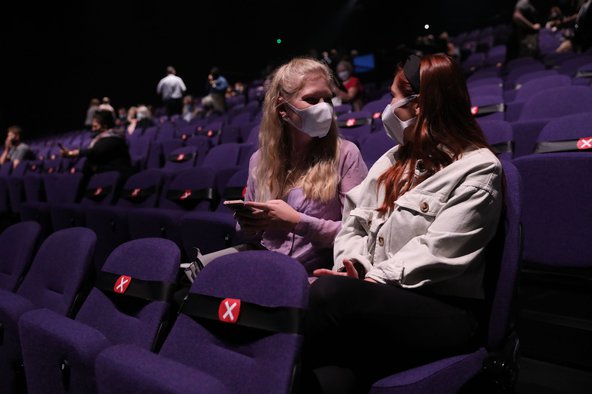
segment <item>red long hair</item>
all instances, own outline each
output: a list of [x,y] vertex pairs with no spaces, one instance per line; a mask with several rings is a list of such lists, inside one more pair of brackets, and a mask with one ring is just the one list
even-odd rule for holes
[[[459,158],[462,153],[470,146],[481,148],[490,148],[481,129],[470,110],[470,100],[464,76],[458,64],[445,54],[424,55],[420,64],[420,90],[418,100],[420,111],[411,135],[407,135],[407,140],[399,150],[399,156],[395,164],[379,177],[378,186],[384,185],[385,191],[385,199],[378,211],[384,213],[393,209],[395,200],[424,180]],[[405,97],[415,94],[401,67],[399,67],[395,76],[395,84]],[[426,172],[420,178],[414,179],[416,164],[421,159]]]

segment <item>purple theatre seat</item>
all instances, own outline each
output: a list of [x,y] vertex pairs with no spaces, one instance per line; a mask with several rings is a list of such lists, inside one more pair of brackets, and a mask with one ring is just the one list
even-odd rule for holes
[[532,153],[538,135],[543,127],[551,119],[571,114],[587,112],[592,108],[592,89],[588,87],[578,86],[567,86],[541,92],[530,98],[524,105],[520,113],[518,121],[512,123],[514,134],[515,149],[514,153],[516,157]]
[[25,273],[27,272],[39,245],[41,233],[41,227],[37,222],[31,221],[24,221],[12,225],[6,228],[0,235],[0,276],[0,289],[11,291],[15,291],[24,278]]
[[497,85],[484,85],[480,86],[469,88],[469,96],[472,98],[482,96],[491,96],[500,97],[500,101],[503,96],[503,91],[501,87]]
[[25,200],[24,183],[23,179],[29,167],[28,161],[23,160],[14,168],[12,170],[11,174],[6,179],[8,190],[8,195],[12,212],[15,213],[20,214],[20,206]]
[[228,200],[242,200],[244,190],[246,187],[248,175],[248,169],[245,169],[237,171],[228,181],[221,195],[222,199],[215,212],[200,211],[188,213],[182,217],[180,224],[180,232],[183,248],[187,256],[191,257],[195,257],[195,247],[199,248],[200,252],[204,254],[220,250],[240,242],[235,233],[236,223],[232,210],[223,205],[223,201]]
[[337,116],[337,123],[342,137],[353,142],[359,146],[364,139],[372,132],[372,113],[368,111],[363,110],[344,114]]
[[499,65],[503,64],[506,58],[507,50],[506,45],[496,45],[489,50],[486,55],[486,65]]
[[150,169],[139,172],[129,177],[122,189],[120,197],[114,205],[86,207],[85,222],[87,227],[92,229],[97,235],[97,244],[95,254],[95,267],[100,268],[113,250],[119,245],[131,239],[128,226],[128,212],[135,209],[156,207],[165,177],[162,171],[155,169]]
[[[592,134],[590,130],[592,114],[588,113],[562,117],[548,123],[539,136],[536,152],[516,159],[515,164],[522,176],[525,188],[522,219],[524,230],[524,268],[522,272],[521,301],[519,328],[523,334],[523,355],[545,361],[552,357],[552,362],[588,370],[591,366],[589,350],[592,345],[592,320],[589,306],[591,301],[592,261],[588,248],[592,234],[590,197],[592,190],[589,181],[592,177]],[[562,341],[548,341],[550,337],[562,338]]]
[[379,132],[373,133],[366,138],[362,143],[360,147],[360,151],[365,162],[368,168],[369,168],[388,150],[396,145],[396,143],[386,135],[386,132],[383,131]]
[[87,276],[92,260],[96,238],[94,232],[85,228],[70,228],[53,233],[43,242],[36,254],[30,269],[15,294],[8,290],[0,290],[0,328],[2,332],[0,346],[0,380],[3,392],[12,393],[24,389],[24,384],[21,363],[21,350],[17,324],[19,319],[24,313],[35,309],[44,308],[49,309],[61,315],[70,315],[75,306],[75,300],[80,294],[80,289],[84,280]]
[[188,146],[184,147],[180,147],[175,149],[166,155],[166,160],[165,164],[163,168],[164,171],[173,173],[181,170],[195,167],[197,156],[197,147],[193,146]]
[[51,206],[57,204],[73,204],[78,200],[82,185],[83,177],[82,173],[76,173],[72,174],[52,174],[43,176],[43,185],[46,196],[46,202],[26,202],[21,205],[21,220],[34,220],[41,224],[43,234],[47,235],[51,233],[53,229],[50,212],[51,212]]
[[114,203],[118,194],[118,189],[120,177],[119,173],[115,171],[109,171],[92,176],[87,185],[83,196],[80,203],[68,203],[54,204],[50,206],[52,225],[54,230],[77,226],[84,226],[85,222],[85,217],[84,213],[86,208],[99,205],[109,205]]
[[522,186],[519,173],[510,161],[502,161],[506,181],[505,206],[504,213],[496,236],[491,242],[486,251],[487,269],[485,276],[487,303],[490,307],[489,320],[484,343],[471,353],[449,357],[386,377],[373,384],[370,393],[457,393],[463,386],[472,388],[468,392],[485,392],[481,385],[497,384],[502,385],[497,389],[513,387],[517,365],[516,354],[518,343],[512,323],[513,307],[520,262],[521,237],[520,224]]
[[[108,349],[97,356],[96,367],[97,384],[101,393],[130,392],[156,392],[179,393],[201,389],[205,392],[218,392],[220,386],[213,388],[209,385],[222,383],[232,392],[261,393],[290,392],[302,340],[300,333],[301,316],[307,306],[308,294],[307,274],[301,264],[287,256],[268,251],[248,251],[221,257],[208,264],[195,280],[180,313],[158,355],[130,347],[117,346]],[[159,377],[158,381],[140,378],[154,374]],[[210,377],[202,382],[203,374]]]
[[73,321],[47,309],[34,310],[23,315],[19,324],[28,393],[95,393],[94,362],[97,353],[113,344],[133,344],[142,348],[154,350],[159,333],[172,310],[172,298],[180,262],[180,252],[177,246],[169,240],[151,238],[127,242],[116,248],[109,257],[98,276],[95,284]]
[[491,120],[481,118],[478,122],[482,129],[487,141],[492,147],[498,158],[503,159],[511,160],[513,156],[513,132],[511,124],[503,120]]
[[212,147],[208,152],[202,163],[202,167],[206,167],[210,168],[217,173],[217,172],[231,168],[237,168],[241,146],[241,144],[235,143],[228,143]]
[[[523,84],[519,90],[515,91],[515,95],[513,101],[511,102],[506,101],[507,107],[506,116],[506,120],[511,122],[518,120],[522,109],[526,101],[537,94],[543,91],[546,91],[560,87],[567,87],[571,85],[571,78],[564,75],[551,75],[528,81]],[[506,97],[507,100],[510,97]]]
[[179,233],[179,221],[184,214],[191,211],[205,211],[210,210],[215,196],[214,189],[215,173],[209,168],[200,167],[183,170],[177,173],[171,181],[166,184],[159,198],[158,208],[145,208],[129,210],[128,215],[128,222],[131,239],[149,237],[163,237],[172,240],[181,245]]

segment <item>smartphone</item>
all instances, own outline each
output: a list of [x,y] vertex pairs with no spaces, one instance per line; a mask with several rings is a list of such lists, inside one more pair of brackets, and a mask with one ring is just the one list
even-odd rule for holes
[[234,210],[236,212],[242,212],[244,213],[253,212],[253,208],[245,205],[245,202],[242,200],[227,200],[222,203],[227,207]]

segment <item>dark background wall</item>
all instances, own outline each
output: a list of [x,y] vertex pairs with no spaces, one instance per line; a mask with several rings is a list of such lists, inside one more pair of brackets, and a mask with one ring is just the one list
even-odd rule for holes
[[[115,107],[141,103],[158,104],[155,88],[167,65],[174,65],[192,93],[199,96],[204,93],[206,75],[213,65],[219,66],[230,81],[259,79],[268,65],[276,65],[295,55],[309,54],[311,49],[321,50],[335,48],[347,50],[355,48],[362,52],[385,52],[426,32],[423,25],[430,24],[430,34],[447,30],[452,34],[509,19],[515,0],[453,0],[449,1],[421,0],[403,2],[378,0],[308,1],[142,1],[106,1],[24,2],[1,2],[0,11],[0,138],[4,138],[6,128],[12,124],[23,124],[30,138],[81,127],[89,100],[93,97],[110,96]],[[275,43],[277,38],[282,38],[282,44]]]

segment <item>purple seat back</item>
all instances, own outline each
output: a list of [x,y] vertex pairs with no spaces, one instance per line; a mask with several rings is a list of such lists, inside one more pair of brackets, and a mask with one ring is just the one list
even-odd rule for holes
[[179,171],[174,177],[165,187],[160,196],[158,206],[161,208],[177,210],[208,210],[211,204],[211,200],[208,196],[212,197],[215,178],[215,174],[212,169],[205,167],[197,167]]
[[169,154],[166,157],[166,161],[164,166],[164,170],[171,171],[175,171],[184,169],[193,168],[195,164],[197,157],[197,147],[193,146],[188,146],[175,149]]
[[509,122],[502,120],[492,120],[486,118],[482,119],[479,119],[478,122],[482,129],[487,141],[498,155],[501,158],[511,159],[513,155],[513,132],[511,124]]
[[[235,325],[205,318],[197,320],[181,313],[159,354],[224,380],[235,391],[258,392],[289,392],[293,370],[302,342],[301,336],[293,333],[264,331],[243,326],[240,314]],[[307,308],[308,284],[306,271],[300,263],[284,255],[267,251],[249,251],[223,256],[211,262],[197,277],[190,290],[190,295],[212,299],[241,299],[241,316],[249,315],[249,303],[266,308],[294,308],[298,310]],[[271,282],[266,278],[274,278]]]
[[[77,321],[95,328],[102,333],[113,343],[131,343],[149,349],[153,346],[157,332],[171,304],[164,301],[151,301],[138,298],[110,293],[94,288],[81,307],[76,317]],[[161,282],[169,285],[175,283],[179,269],[180,259],[180,252],[178,246],[170,240],[159,238],[144,238],[127,242],[114,249],[102,267],[102,271],[113,274],[130,276],[132,281],[137,280]]]
[[25,278],[17,290],[17,294],[28,299],[38,308],[46,308],[62,315],[67,314],[82,283],[90,269],[96,241],[96,234],[87,228],[75,227],[54,232],[42,243]]
[[588,112],[589,113],[581,113],[559,117],[548,122],[541,131],[536,142],[575,140],[582,138],[592,137],[592,113]]
[[515,99],[517,101],[525,101],[531,97],[544,90],[554,89],[558,87],[569,86],[571,85],[571,79],[564,75],[550,75],[548,76],[539,78],[528,81],[523,84],[521,88],[517,91]]
[[369,168],[388,150],[396,145],[394,141],[388,137],[384,131],[379,131],[369,135],[361,144],[360,151],[365,162],[368,168]]
[[522,219],[524,230],[524,262],[560,267],[591,267],[588,247],[592,229],[590,221],[592,210],[589,200],[592,189],[588,181],[592,176],[592,158],[589,153],[577,152],[533,154],[515,159],[515,164],[521,173],[524,184],[524,203]]
[[592,89],[581,86],[570,86],[566,87],[561,87],[541,92],[531,97],[524,105],[519,117],[519,121],[548,118],[552,118],[577,113],[589,111],[592,106]]
[[81,206],[109,205],[113,203],[118,196],[118,189],[120,177],[120,173],[116,171],[109,171],[107,172],[99,173],[92,176],[87,184],[84,196],[81,201]]
[[128,178],[121,193],[121,198],[118,200],[117,205],[123,207],[153,207],[157,204],[164,179],[164,174],[160,171],[156,169],[148,169],[135,174]]
[[48,203],[74,203],[79,196],[82,187],[83,175],[79,172],[74,174],[53,174],[44,176],[44,184]]
[[26,221],[11,225],[4,230],[0,235],[0,252],[2,256],[0,263],[0,289],[15,291],[18,285],[23,278],[33,259],[40,241],[41,227],[37,222],[31,221]]
[[236,143],[227,143],[215,146],[210,149],[203,160],[202,166],[211,168],[215,171],[235,167],[238,163],[240,148],[240,144]]

